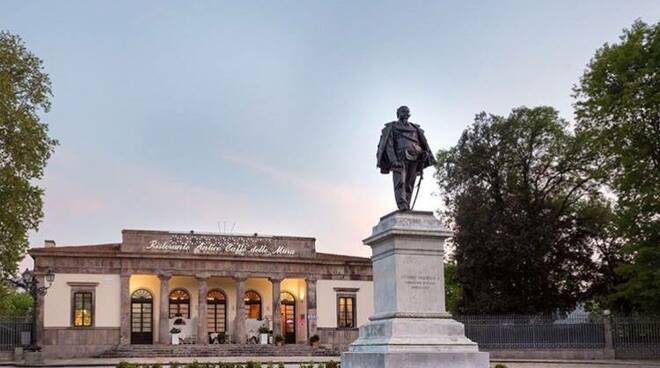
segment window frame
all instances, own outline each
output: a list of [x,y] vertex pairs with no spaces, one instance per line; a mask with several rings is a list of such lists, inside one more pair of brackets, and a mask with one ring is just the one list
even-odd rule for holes
[[[243,298],[243,302],[245,317],[247,319],[249,318],[248,307],[248,306],[253,305],[259,305],[259,318],[256,320],[263,320],[263,299],[260,293],[259,294],[256,290],[250,289],[245,292]],[[250,301],[245,301],[245,297],[249,292],[253,292],[254,293],[259,297],[258,302],[249,300]]]
[[[191,319],[191,293],[187,290],[183,288],[176,288],[171,290],[168,296],[168,319],[176,318],[180,318]],[[173,299],[171,298],[172,294],[177,291],[182,291],[187,294],[188,298],[181,301],[179,299],[175,299],[174,305],[177,305],[177,313],[172,314],[172,309],[173,302],[172,304]],[[183,315],[179,306],[183,304],[187,305],[187,315]],[[176,314],[181,314],[181,317],[177,317]]]
[[[208,332],[227,333],[227,317],[228,313],[227,308],[228,307],[227,296],[225,292],[221,289],[215,288],[208,291],[206,299],[207,307],[207,314],[206,318],[207,328]],[[224,305],[224,312],[223,325],[224,331],[218,331],[218,327],[220,319],[218,320],[217,305]],[[214,301],[209,301],[209,297],[212,292],[218,292],[222,294],[224,299],[218,302]],[[210,306],[213,306],[214,313],[214,317],[213,326],[216,331],[212,331],[209,325],[210,319],[209,321],[208,315],[210,310]]]
[[[357,310],[357,297],[356,293],[336,293],[336,303],[337,329],[357,329],[357,318],[356,314]],[[342,318],[340,307],[340,299],[352,299],[351,322],[351,326],[341,326],[341,322]],[[347,309],[346,307],[343,318],[348,322],[347,315]]]
[[[68,282],[67,285],[70,286],[70,327],[77,329],[86,329],[95,327],[96,318],[96,288],[99,284],[95,282],[89,283],[81,282],[77,283],[73,282]],[[91,294],[90,307],[90,325],[76,325],[75,315],[76,316],[76,294]],[[83,310],[84,308],[84,299],[83,301]]]

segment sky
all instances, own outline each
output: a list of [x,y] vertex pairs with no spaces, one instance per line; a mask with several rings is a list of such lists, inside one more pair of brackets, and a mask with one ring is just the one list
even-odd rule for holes
[[[44,217],[38,232],[29,235],[32,246],[42,246],[46,238],[63,245],[121,242],[121,229],[139,229],[309,236],[317,238],[317,251],[369,257],[371,251],[361,243],[381,216],[395,209],[391,176],[381,175],[375,164],[376,145],[384,123],[394,120],[397,106],[409,105],[413,122],[421,124],[434,151],[451,147],[480,111],[505,115],[518,106],[551,105],[568,121],[573,119],[571,90],[597,48],[608,42],[616,42],[622,30],[638,18],[651,24],[660,21],[660,1],[384,1],[352,1],[111,1],[4,1],[0,3],[0,28],[21,36],[30,50],[42,59],[53,85],[53,108],[43,119],[59,143],[39,184],[45,189]],[[436,211],[443,205],[431,169],[427,168],[416,209]]]

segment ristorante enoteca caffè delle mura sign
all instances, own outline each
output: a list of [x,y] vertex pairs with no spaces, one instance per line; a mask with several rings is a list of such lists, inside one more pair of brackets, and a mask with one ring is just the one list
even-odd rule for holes
[[295,256],[295,250],[289,248],[280,241],[270,238],[242,236],[222,236],[187,234],[172,234],[165,238],[152,240],[143,248],[147,251],[155,251],[175,253],[212,254],[223,255],[246,256]]

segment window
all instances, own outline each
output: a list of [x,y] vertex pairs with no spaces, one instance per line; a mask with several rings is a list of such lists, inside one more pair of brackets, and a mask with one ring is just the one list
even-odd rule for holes
[[210,290],[207,295],[207,324],[208,332],[226,332],[226,296],[221,290]]
[[82,292],[73,292],[73,327],[91,327],[93,319],[93,293],[90,291],[86,291]]
[[356,328],[355,315],[355,295],[337,295],[337,324],[338,328]]
[[190,318],[190,296],[188,292],[182,289],[175,289],[170,293],[169,298],[169,318],[173,318],[179,316],[185,318]]
[[261,315],[261,297],[256,291],[250,290],[245,293],[244,301],[245,307],[246,319],[256,319],[261,320],[262,316]]

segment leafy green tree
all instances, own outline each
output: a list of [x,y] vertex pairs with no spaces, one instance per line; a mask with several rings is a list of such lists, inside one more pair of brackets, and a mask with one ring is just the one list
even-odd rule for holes
[[559,118],[557,111],[550,107],[522,108],[513,109],[508,117],[478,113],[472,126],[465,130],[456,146],[438,153],[437,177],[447,210],[444,214],[454,228],[456,274],[462,288],[458,309],[462,313],[546,313],[570,309],[588,296],[589,286],[594,280],[594,225],[607,220],[597,209],[603,206],[598,184],[593,178],[593,157],[585,150],[582,140],[568,131],[567,122]]
[[624,251],[633,261],[620,265],[618,271],[625,281],[614,292],[613,298],[626,298],[639,304],[640,311],[660,313],[660,23],[651,26],[637,20],[630,29],[625,29],[619,43],[606,44],[597,51],[574,90],[576,101],[577,132],[587,138],[588,146],[602,163],[602,176],[616,196],[616,231],[625,241]]
[[15,316],[23,315],[27,316],[32,307],[33,301],[30,295],[24,292],[19,291],[12,287],[5,285],[0,285],[0,315],[17,315]]
[[444,263],[445,298],[445,303],[447,311],[455,315],[458,311],[458,304],[460,299],[461,293],[461,286],[458,280],[456,273],[456,269],[457,267],[454,261]]
[[48,112],[50,107],[51,85],[48,75],[43,72],[42,61],[25,48],[21,38],[3,30],[0,34],[0,267],[0,279],[15,273],[18,263],[24,256],[29,246],[27,234],[29,230],[37,230],[42,214],[42,200],[43,190],[35,184],[35,180],[42,178],[45,165],[58,141],[49,137],[47,125],[40,120],[39,112]]

